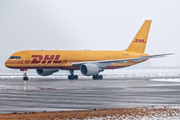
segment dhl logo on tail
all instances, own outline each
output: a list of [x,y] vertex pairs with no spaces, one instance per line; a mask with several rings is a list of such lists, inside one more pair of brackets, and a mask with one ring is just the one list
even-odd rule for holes
[[143,39],[136,39],[132,42],[139,43],[145,43],[147,42]]

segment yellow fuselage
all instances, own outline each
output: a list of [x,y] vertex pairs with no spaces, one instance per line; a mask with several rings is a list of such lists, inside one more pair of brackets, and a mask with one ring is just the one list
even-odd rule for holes
[[[47,69],[57,68],[65,70],[76,70],[80,68],[76,67],[72,66],[72,63],[77,62],[100,61],[103,60],[126,59],[131,58],[137,58],[141,56],[147,56],[147,54],[141,53],[132,52],[122,51],[91,51],[87,50],[83,51],[75,51],[47,50],[26,50],[28,51],[23,51],[17,52],[11,55],[12,56],[17,56],[20,58],[18,59],[8,59],[5,64],[7,67],[17,69],[42,69],[49,68]],[[105,67],[105,69],[113,69],[125,67],[130,66],[141,62],[126,61],[128,62],[126,63],[115,63],[111,65]]]

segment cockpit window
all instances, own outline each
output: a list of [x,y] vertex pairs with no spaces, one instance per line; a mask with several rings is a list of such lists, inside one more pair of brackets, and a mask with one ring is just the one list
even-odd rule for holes
[[21,59],[21,57],[19,56],[12,56],[8,59]]

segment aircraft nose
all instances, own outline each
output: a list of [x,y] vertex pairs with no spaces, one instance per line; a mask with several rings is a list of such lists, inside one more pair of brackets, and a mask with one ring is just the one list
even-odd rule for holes
[[19,66],[23,64],[23,60],[12,60],[8,59],[7,61],[6,59],[5,65],[6,67],[11,68],[16,68],[14,67]]
[[10,60],[6,60],[5,65],[6,67],[10,67],[10,62],[11,64]]
[[5,65],[7,68],[7,61],[6,59]]

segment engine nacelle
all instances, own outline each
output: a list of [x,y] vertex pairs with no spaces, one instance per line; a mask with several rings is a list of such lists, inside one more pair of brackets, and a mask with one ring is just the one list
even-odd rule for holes
[[38,74],[38,75],[42,76],[46,76],[51,75],[55,72],[58,72],[60,70],[56,69],[36,69],[36,71]]
[[81,65],[80,70],[82,74],[86,76],[90,76],[98,74],[100,71],[101,73],[101,69],[95,64],[83,64],[85,65]]

